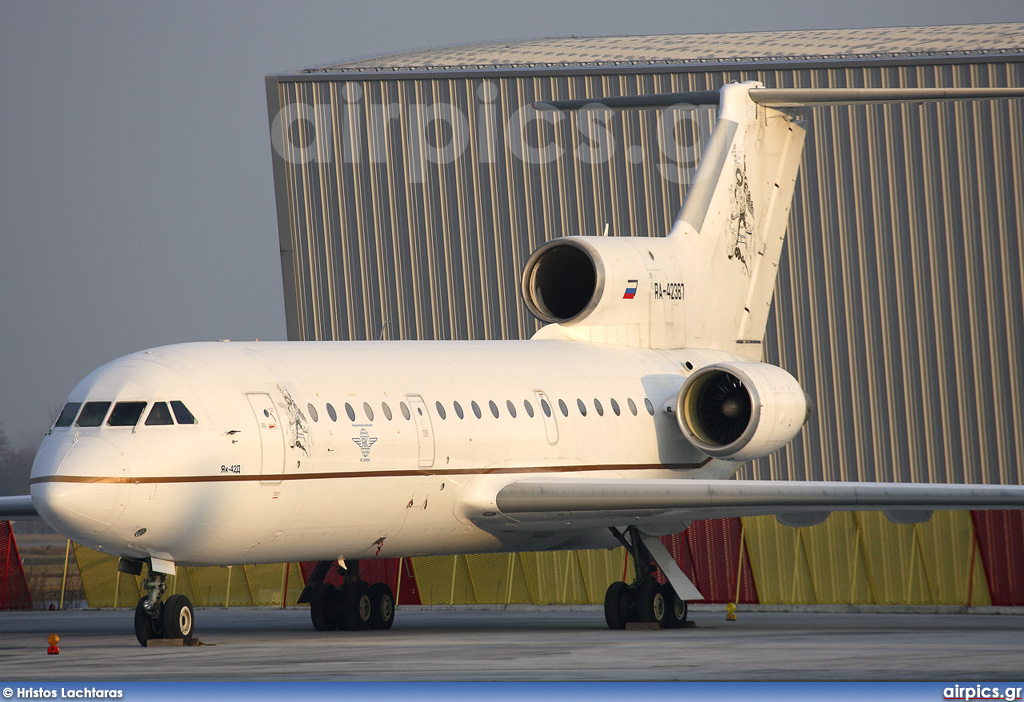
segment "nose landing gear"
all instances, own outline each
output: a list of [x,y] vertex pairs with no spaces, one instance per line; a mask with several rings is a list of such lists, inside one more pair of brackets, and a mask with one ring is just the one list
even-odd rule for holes
[[[192,642],[194,631],[194,612],[190,600],[185,595],[177,594],[169,596],[166,601],[161,600],[166,588],[166,574],[154,572],[150,566],[148,575],[142,585],[149,593],[139,600],[135,609],[134,626],[137,639],[142,646],[148,646],[150,641],[156,639],[181,639],[186,646]],[[119,569],[137,570],[136,574],[141,573],[141,568],[131,564],[123,567],[119,563]]]

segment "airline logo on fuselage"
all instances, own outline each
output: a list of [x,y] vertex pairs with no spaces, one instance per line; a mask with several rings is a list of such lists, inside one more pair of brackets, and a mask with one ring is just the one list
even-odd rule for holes
[[368,458],[371,447],[378,441],[377,437],[370,437],[366,428],[362,428],[359,433],[359,437],[352,437],[352,441],[359,447],[364,460],[369,460]]
[[638,286],[638,280],[628,280],[626,288],[622,299],[630,300],[634,298],[636,294]]

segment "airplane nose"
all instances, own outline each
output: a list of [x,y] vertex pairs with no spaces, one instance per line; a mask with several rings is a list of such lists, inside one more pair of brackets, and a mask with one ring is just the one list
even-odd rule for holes
[[108,530],[124,511],[130,488],[128,465],[120,450],[107,441],[96,437],[84,437],[74,442],[65,452],[64,447],[41,447],[34,464],[31,491],[34,505],[44,519],[60,531],[76,539],[85,541]]

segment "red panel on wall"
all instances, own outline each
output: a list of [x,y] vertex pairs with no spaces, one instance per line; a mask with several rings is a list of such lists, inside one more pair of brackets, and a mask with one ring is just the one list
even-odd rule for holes
[[[402,569],[400,582],[398,576],[398,569],[399,559],[375,559],[361,560],[359,564],[360,578],[370,584],[381,582],[388,584],[397,595],[398,605],[419,605],[421,602],[411,559],[401,559]],[[300,563],[304,582],[308,581],[317,563],[312,561]],[[341,584],[341,578],[337,568],[332,567],[324,581],[337,586]]]
[[[705,602],[718,603],[733,602],[736,595],[736,579],[740,556],[741,520],[735,519],[702,520],[693,522],[685,532],[663,537],[662,541],[682,570],[705,596]],[[738,604],[758,604],[757,592],[744,543]]]
[[0,521],[0,610],[32,610],[32,603],[20,557],[14,537],[10,521]]
[[1024,512],[1013,510],[1000,511],[976,511],[972,513],[977,538],[993,605],[1004,606],[1024,606]]

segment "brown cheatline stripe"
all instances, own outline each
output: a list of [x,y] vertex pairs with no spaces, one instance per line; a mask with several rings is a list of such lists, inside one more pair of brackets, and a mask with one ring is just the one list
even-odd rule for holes
[[590,466],[561,466],[482,469],[458,469],[446,470],[426,469],[379,471],[253,475],[220,474],[211,476],[171,476],[128,478],[122,477],[70,476],[51,476],[32,478],[30,484],[53,482],[74,483],[152,484],[221,482],[245,482],[262,481],[269,482],[311,480],[390,477],[423,477],[461,475],[480,475],[585,472],[636,471],[660,469],[698,469],[713,460],[708,458],[699,464],[657,464]]

